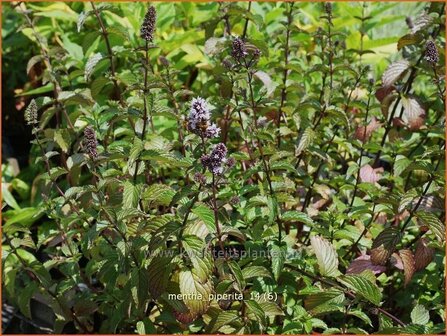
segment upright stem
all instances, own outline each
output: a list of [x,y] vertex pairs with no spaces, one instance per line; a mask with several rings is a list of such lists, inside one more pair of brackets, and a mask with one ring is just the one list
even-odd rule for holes
[[[243,31],[242,38],[243,39],[245,39],[247,32],[249,20],[250,19],[246,18]],[[250,12],[251,8],[251,0],[249,0],[248,5],[247,12]]]
[[[273,189],[270,174],[269,168],[266,160],[264,154],[262,143],[259,137],[256,135],[255,134],[261,159],[268,184],[270,195],[272,198],[276,200],[276,195]],[[254,119],[253,120],[253,129],[255,133],[258,131],[257,126],[257,121],[256,104],[254,99],[253,82],[252,84],[253,76],[251,72],[247,67],[248,82],[250,97],[251,105],[253,112]],[[282,239],[282,222],[277,211],[276,217],[278,228],[278,240],[281,241]]]
[[92,0],[91,3],[95,15],[101,28],[101,33],[103,36],[109,56],[110,60],[110,66],[112,78],[112,82],[113,82],[115,89],[115,94],[116,98],[118,98],[121,105],[122,106],[124,106],[124,101],[122,100],[121,91],[118,84],[116,77],[116,73],[113,53],[109,38],[109,34],[104,24],[99,12],[96,7],[94,2]]
[[[149,114],[148,109],[146,96],[148,92],[148,70],[149,58],[148,54],[149,46],[148,41],[145,41],[145,49],[144,72],[144,77],[143,100],[143,126],[142,131],[140,137],[141,141],[144,142],[146,134],[147,127]],[[133,179],[135,184],[138,174],[139,166],[141,160],[138,158],[135,165],[135,170]],[[151,129],[154,133],[154,127],[152,117],[150,117]]]
[[282,110],[284,106],[287,96],[287,86],[286,88],[288,74],[289,54],[290,27],[292,23],[292,14],[294,3],[293,1],[289,6],[289,10],[287,18],[287,22],[286,39],[284,49],[284,59],[283,82],[283,86],[281,90],[281,98],[280,105],[278,109],[277,122],[277,129],[278,133],[277,138],[277,145],[279,149],[281,140],[280,130],[281,118],[283,112]]
[[222,241],[222,235],[221,230],[218,219],[218,209],[217,204],[216,189],[216,185],[215,176],[216,175],[212,174],[212,199],[214,216],[214,220],[216,228],[217,235],[219,247],[227,260],[227,257],[224,249],[224,245]]

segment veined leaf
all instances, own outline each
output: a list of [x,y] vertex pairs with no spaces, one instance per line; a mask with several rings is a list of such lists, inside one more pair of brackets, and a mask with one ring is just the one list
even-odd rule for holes
[[310,241],[311,241],[311,245],[317,258],[318,263],[320,272],[321,275],[326,276],[333,277],[339,275],[340,273],[338,269],[338,256],[336,251],[332,244],[325,239],[319,236],[313,236]]
[[347,275],[345,276],[341,276],[338,280],[347,287],[351,289],[355,292],[374,304],[379,306],[382,299],[382,294],[378,286],[365,278],[359,275]]
[[398,229],[394,228],[385,229],[374,239],[371,252],[371,260],[374,265],[385,265],[388,260],[396,248],[397,244],[401,241],[402,237],[402,233]]
[[389,65],[387,69],[385,71],[382,76],[382,82],[384,87],[389,87],[392,85],[403,76],[406,71],[410,67],[410,63],[406,60],[400,60]]
[[417,304],[413,309],[411,313],[411,319],[412,323],[421,325],[425,325],[429,322],[430,318],[429,313],[426,308],[422,305],[421,304]]

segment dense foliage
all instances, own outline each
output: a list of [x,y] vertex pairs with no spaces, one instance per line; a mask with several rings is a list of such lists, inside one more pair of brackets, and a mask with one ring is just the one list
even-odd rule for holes
[[[24,116],[33,140],[28,163],[19,171],[6,162],[2,166],[3,223],[2,274],[3,297],[23,321],[33,321],[39,331],[93,333],[267,333],[271,334],[346,333],[440,333],[444,331],[444,261],[445,253],[444,170],[445,20],[444,3],[155,3],[34,3],[3,4],[3,77],[12,78],[14,86],[24,82],[23,64],[27,64],[28,83],[14,87],[20,115]],[[43,306],[51,311],[49,325],[39,325],[35,320]]]

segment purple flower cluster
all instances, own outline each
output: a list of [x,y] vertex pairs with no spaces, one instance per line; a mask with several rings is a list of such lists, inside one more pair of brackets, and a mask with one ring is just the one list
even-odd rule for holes
[[33,125],[38,123],[38,108],[36,103],[34,99],[33,99],[28,106],[25,111],[24,118],[25,116],[25,121],[26,121],[28,125]]
[[209,170],[212,174],[217,175],[221,175],[223,172],[223,166],[227,161],[227,149],[224,143],[220,143],[215,145],[213,149],[209,155],[202,156],[201,161],[202,165]]
[[97,141],[94,129],[91,126],[87,126],[84,130],[84,141],[85,151],[92,159],[96,159],[98,157],[97,148]]
[[439,60],[439,54],[437,48],[435,44],[432,40],[430,40],[426,42],[426,48],[424,57],[429,63],[433,64],[437,64]]
[[155,28],[156,22],[156,10],[154,6],[150,6],[144,18],[144,20],[140,30],[140,34],[141,38],[149,42],[152,42],[154,37]]
[[248,53],[246,48],[245,43],[241,38],[237,37],[233,40],[232,45],[232,51],[231,53],[234,59],[239,60],[245,57]]
[[220,129],[215,123],[210,124],[210,119],[211,115],[208,106],[207,102],[201,97],[197,97],[192,100],[191,105],[190,111],[188,119],[188,129],[192,132],[202,137],[209,138],[219,137]]

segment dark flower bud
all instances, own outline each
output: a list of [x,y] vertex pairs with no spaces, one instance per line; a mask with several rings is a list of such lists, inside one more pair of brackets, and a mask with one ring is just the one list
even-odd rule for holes
[[412,17],[406,17],[406,19],[405,20],[408,27],[408,28],[412,29],[414,26],[413,22],[411,18]]
[[437,48],[435,44],[432,40],[430,40],[426,42],[426,48],[424,57],[429,63],[433,64],[433,65],[438,63],[439,59],[439,54]]
[[234,59],[239,60],[247,55],[247,51],[245,43],[241,38],[237,37],[233,40],[232,47],[232,51],[231,53]]
[[163,66],[167,67],[169,66],[169,62],[166,57],[162,56],[160,56],[160,62]]
[[150,6],[144,18],[144,20],[140,30],[140,34],[141,38],[149,42],[152,42],[154,37],[155,28],[156,22],[156,11],[154,6]]
[[85,151],[92,159],[96,159],[98,157],[97,148],[97,141],[94,129],[91,126],[87,126],[84,130],[84,141]]
[[223,67],[224,67],[229,70],[231,70],[233,67],[233,65],[230,60],[226,59],[225,58],[222,62]]
[[223,169],[222,165],[226,163],[227,161],[226,157],[227,153],[227,149],[224,143],[220,143],[215,145],[211,153],[207,155],[202,156],[201,161],[202,165],[209,170],[213,175],[219,175],[223,173]]
[[257,48],[256,48],[253,53],[253,54],[255,58],[259,58],[261,54],[261,51]]
[[226,166],[229,168],[231,168],[236,164],[236,160],[232,157],[230,157],[226,162]]
[[38,123],[38,108],[36,103],[34,99],[33,99],[28,106],[25,111],[24,115],[25,121],[26,121],[28,125],[34,125]]
[[240,198],[237,196],[233,196],[229,201],[230,205],[236,206],[237,205],[240,203]]
[[332,15],[332,4],[333,3],[328,2],[324,3],[324,9],[326,13],[329,17]]
[[262,116],[264,117],[259,117],[256,123],[258,128],[264,128],[267,124],[268,121],[266,117]]
[[202,173],[198,172],[196,172],[194,176],[194,181],[200,184],[204,184],[206,183],[206,179],[204,175]]

